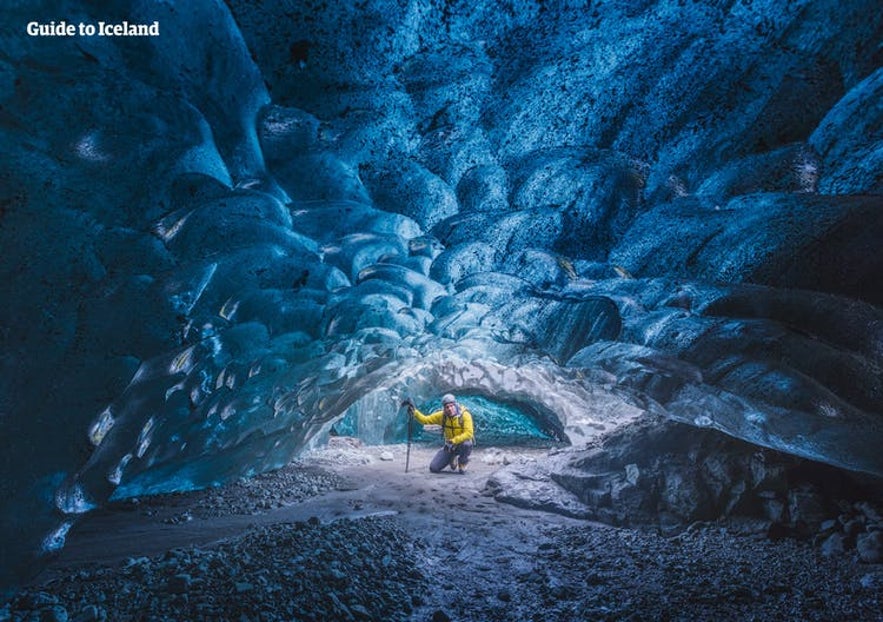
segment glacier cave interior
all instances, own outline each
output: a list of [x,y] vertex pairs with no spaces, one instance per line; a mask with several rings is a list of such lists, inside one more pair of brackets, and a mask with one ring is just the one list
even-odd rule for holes
[[[0,586],[10,594],[58,552],[76,521],[115,499],[204,488],[272,471],[336,433],[378,444],[404,442],[400,400],[409,395],[428,403],[448,391],[466,396],[492,445],[555,444],[561,456],[638,426],[641,435],[615,459],[598,451],[567,466],[610,473],[600,520],[637,519],[637,484],[623,464],[649,469],[655,453],[706,446],[725,462],[729,480],[685,510],[656,489],[654,510],[687,522],[751,508],[793,523],[752,460],[765,452],[841,474],[879,492],[883,475],[883,18],[879,0],[300,0],[153,1],[41,0],[4,2],[0,102],[3,153],[0,213],[0,493]],[[157,35],[39,33],[29,24],[158,24]],[[574,476],[557,480],[563,487],[587,485]]]

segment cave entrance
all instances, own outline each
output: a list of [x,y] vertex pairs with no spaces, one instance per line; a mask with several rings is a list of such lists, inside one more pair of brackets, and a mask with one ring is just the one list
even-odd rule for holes
[[[497,401],[482,395],[470,394],[457,394],[457,400],[473,414],[476,446],[547,448],[567,445],[560,432],[551,425],[545,424],[542,417],[530,412],[526,407]],[[358,437],[366,444],[398,444],[407,442],[407,417],[401,416],[387,422],[382,431],[366,429],[365,420],[358,409],[350,409],[345,416],[332,426],[330,435]],[[435,426],[424,426],[414,422],[412,442],[434,445],[440,444],[440,430]],[[428,414],[440,408],[440,402],[436,399],[416,404],[421,411]]]

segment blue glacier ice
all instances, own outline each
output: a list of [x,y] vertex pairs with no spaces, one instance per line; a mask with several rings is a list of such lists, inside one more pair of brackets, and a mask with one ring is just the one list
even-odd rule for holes
[[[883,477],[883,254],[883,96],[880,48],[883,14],[874,0],[570,2],[383,0],[367,3],[306,3],[199,0],[189,2],[43,0],[4,7],[0,65],[0,250],[0,408],[3,588],[19,583],[59,546],[76,517],[115,498],[214,485],[282,466],[340,426],[374,443],[400,439],[402,397],[430,401],[447,391],[460,393],[510,426],[578,446],[649,413],[845,469]],[[160,22],[160,37],[30,37],[27,22]]]

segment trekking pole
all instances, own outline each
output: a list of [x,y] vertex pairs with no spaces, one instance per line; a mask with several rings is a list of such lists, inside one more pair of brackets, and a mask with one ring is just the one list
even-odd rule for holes
[[407,409],[408,422],[407,429],[407,441],[406,458],[405,473],[408,473],[410,455],[412,436],[412,425],[413,417],[409,409]]

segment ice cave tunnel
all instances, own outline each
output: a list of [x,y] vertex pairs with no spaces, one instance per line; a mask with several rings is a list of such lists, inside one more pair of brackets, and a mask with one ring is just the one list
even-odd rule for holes
[[[870,477],[883,478],[883,15],[878,0],[575,1],[565,0],[371,0],[367,2],[45,1],[5,3],[0,48],[0,126],[3,152],[0,215],[0,464],[2,585],[15,585],[64,541],[64,533],[81,514],[121,495],[206,486],[275,469],[338,427],[378,443],[394,440],[402,395],[429,401],[451,390],[527,417],[539,429],[574,448],[642,419],[704,433]],[[30,35],[27,24],[158,24],[158,36]]]

